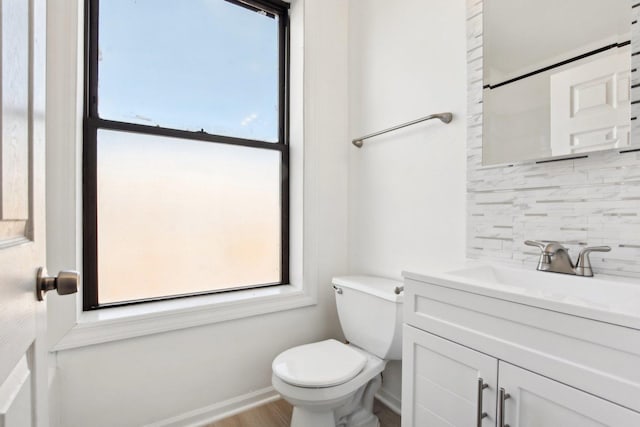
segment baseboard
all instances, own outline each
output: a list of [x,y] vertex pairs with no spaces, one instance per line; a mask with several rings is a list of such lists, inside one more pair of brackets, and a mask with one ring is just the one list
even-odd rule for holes
[[271,386],[263,389],[230,399],[163,420],[157,421],[147,425],[144,427],[197,427],[220,420],[250,409],[276,400],[280,398],[279,394]]
[[394,412],[399,415],[401,415],[401,400],[397,397],[391,394],[384,389],[380,389],[375,397],[381,402]]

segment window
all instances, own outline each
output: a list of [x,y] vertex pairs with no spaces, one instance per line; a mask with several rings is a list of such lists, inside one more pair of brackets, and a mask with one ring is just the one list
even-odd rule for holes
[[87,0],[86,81],[83,158],[84,310],[148,301],[288,283],[289,266],[287,96],[288,4],[277,0]]

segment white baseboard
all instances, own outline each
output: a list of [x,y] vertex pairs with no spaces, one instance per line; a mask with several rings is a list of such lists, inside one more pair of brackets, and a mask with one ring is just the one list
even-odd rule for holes
[[147,425],[144,427],[197,427],[220,420],[250,409],[276,400],[280,398],[279,394],[271,386],[257,391],[256,391],[205,407],[198,409],[163,420],[157,421]]
[[[229,417],[261,405],[272,402],[280,398],[279,394],[271,387],[267,387],[253,392],[204,407],[166,419],[147,424],[145,427],[197,427]],[[376,398],[397,414],[401,414],[401,402],[399,398],[389,393],[386,390],[382,389],[376,394]]]
[[378,391],[375,397],[381,402],[394,412],[399,415],[401,415],[401,400],[397,397],[388,392],[383,388]]

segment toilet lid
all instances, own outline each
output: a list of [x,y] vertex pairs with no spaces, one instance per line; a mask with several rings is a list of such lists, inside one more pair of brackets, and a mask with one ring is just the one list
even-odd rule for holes
[[302,387],[329,387],[341,384],[353,378],[362,370],[366,363],[366,358],[363,354],[352,348],[333,339],[295,347],[285,351],[275,358],[272,365],[273,372],[277,377],[290,384]]

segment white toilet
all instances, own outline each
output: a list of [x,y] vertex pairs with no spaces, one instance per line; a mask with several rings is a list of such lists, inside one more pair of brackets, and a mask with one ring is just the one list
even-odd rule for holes
[[400,282],[371,276],[345,276],[333,278],[333,283],[340,322],[349,345],[332,339],[295,347],[281,353],[273,361],[272,384],[282,397],[294,406],[291,427],[379,427],[379,421],[372,411],[374,396],[381,384],[381,374],[388,360],[400,360],[402,353],[402,295]]

